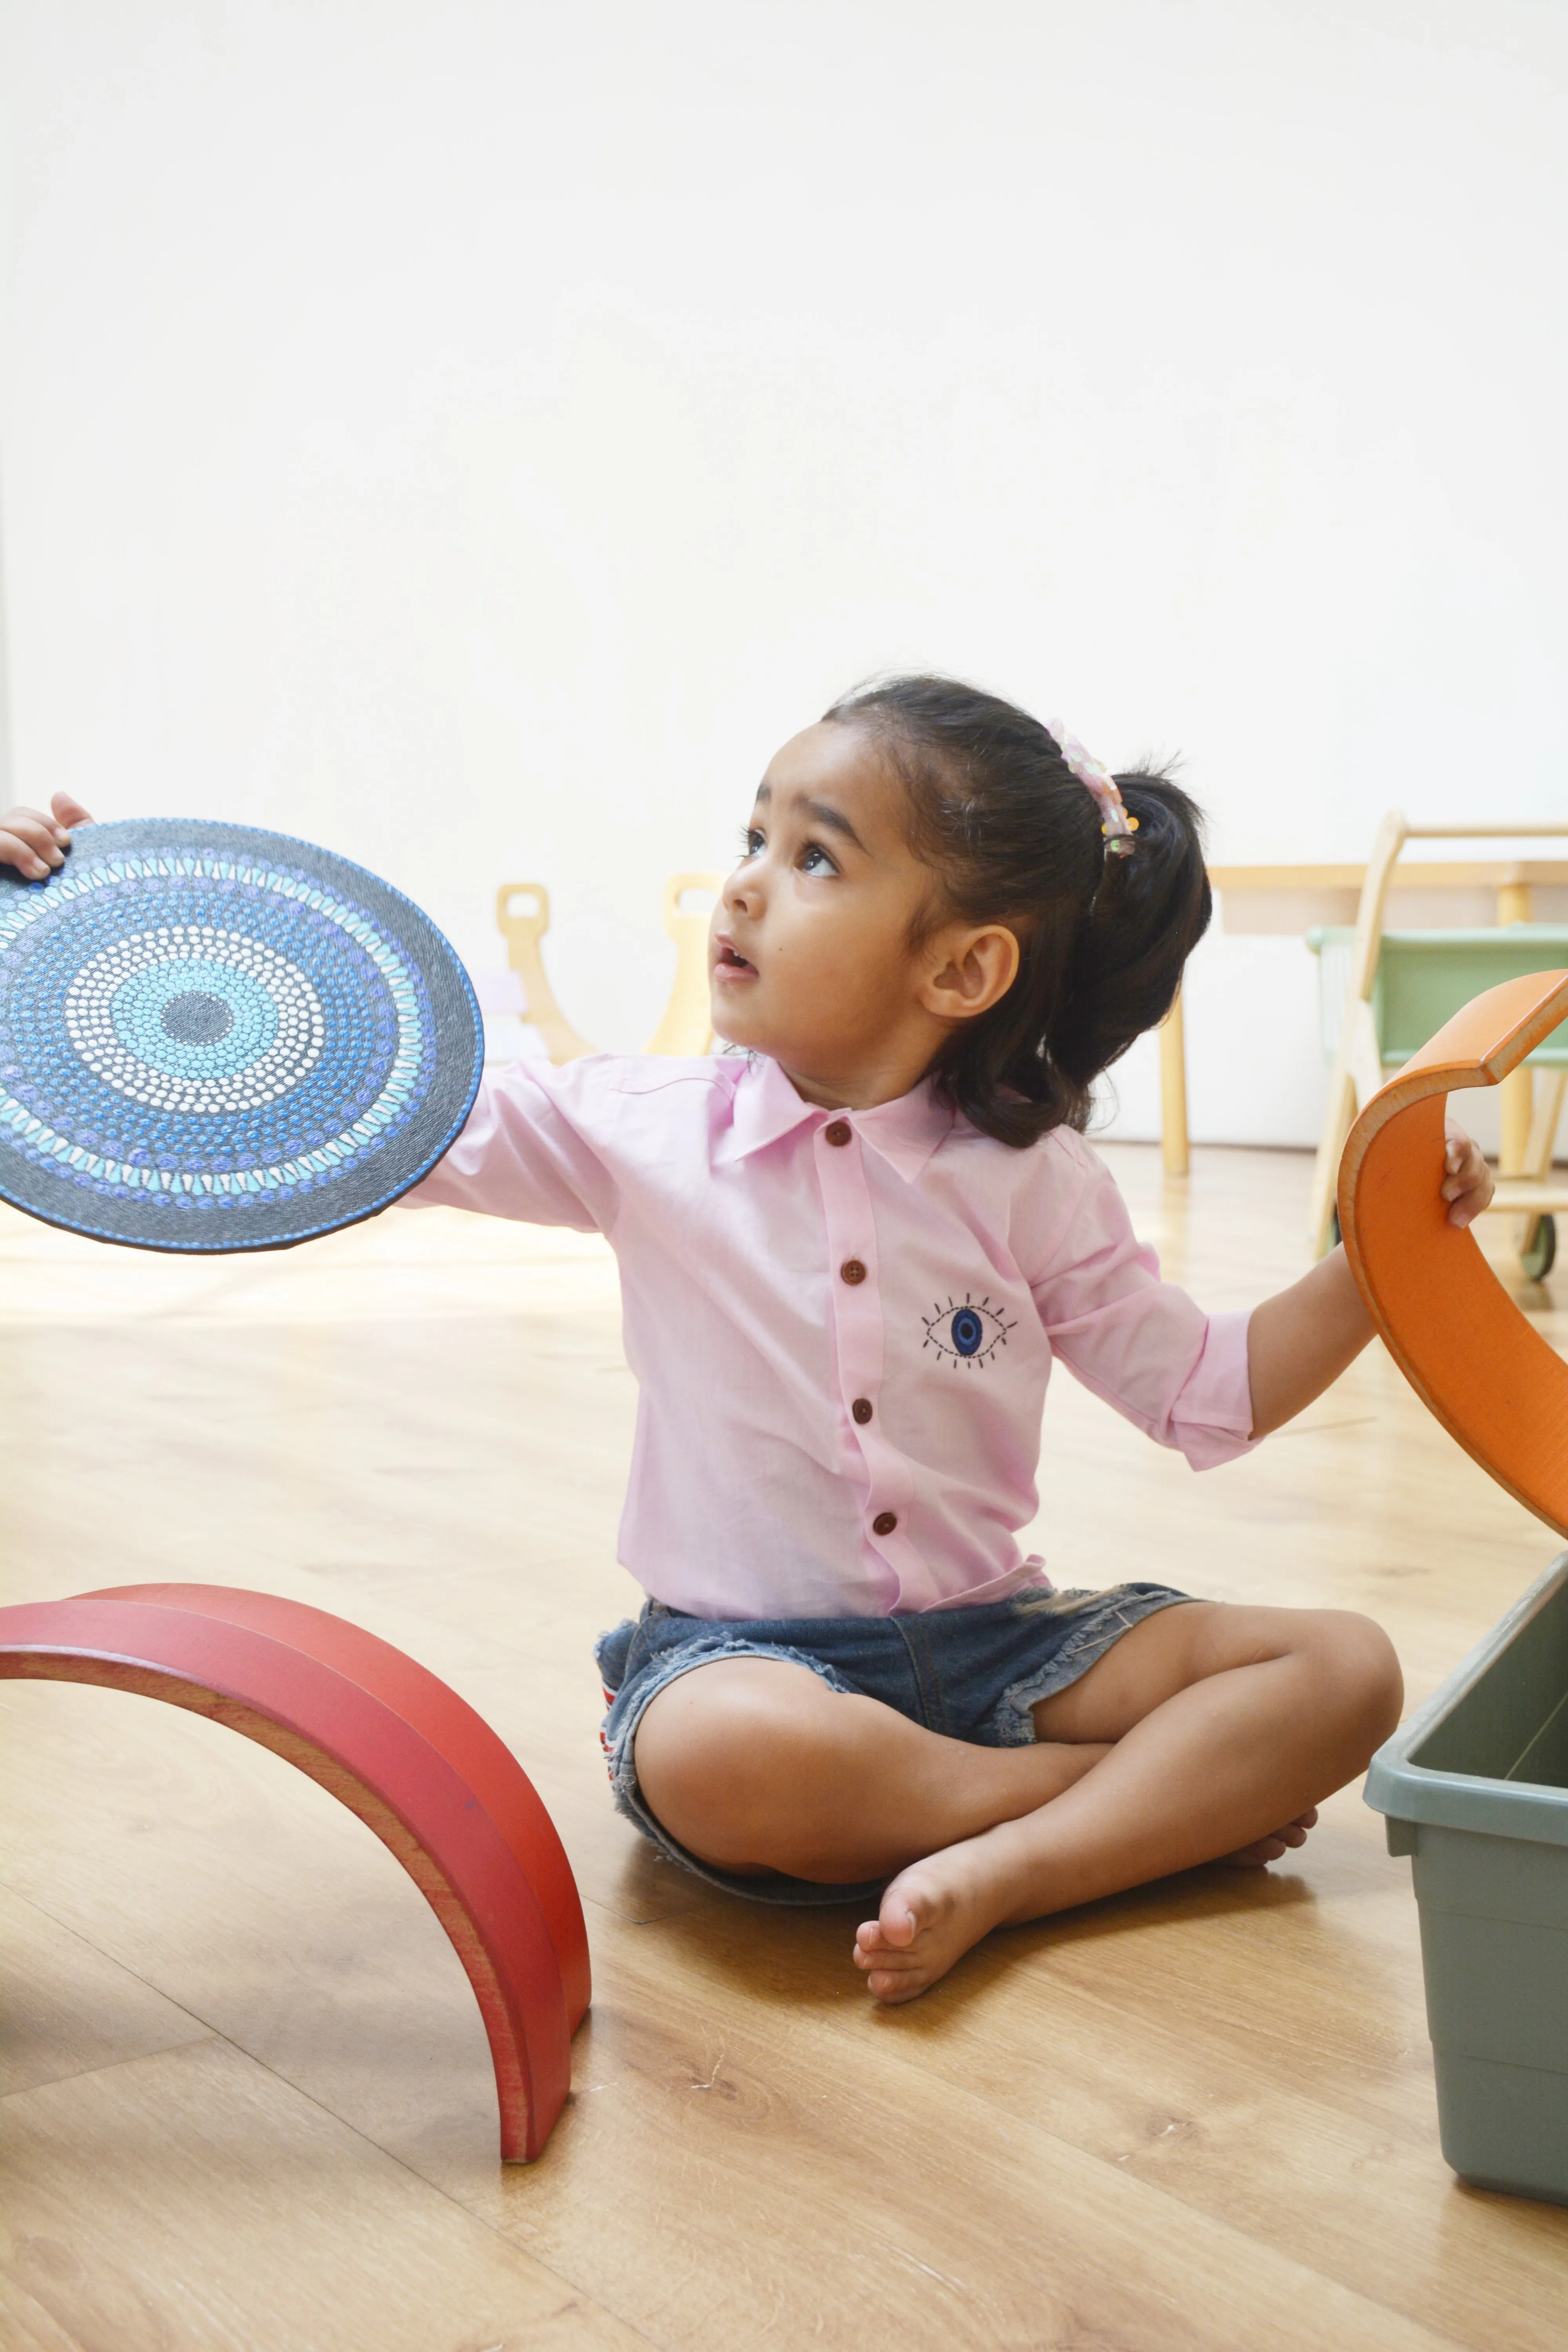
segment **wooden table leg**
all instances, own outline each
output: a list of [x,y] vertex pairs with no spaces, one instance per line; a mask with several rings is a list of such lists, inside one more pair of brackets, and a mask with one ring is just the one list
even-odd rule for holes
[[1162,1118],[1163,1165],[1167,1175],[1187,1175],[1190,1166],[1183,1000],[1179,991],[1159,1031]]

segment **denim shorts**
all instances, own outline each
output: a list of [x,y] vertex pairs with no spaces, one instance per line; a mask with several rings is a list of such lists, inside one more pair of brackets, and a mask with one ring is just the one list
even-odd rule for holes
[[635,1772],[634,1735],[654,1696],[682,1675],[719,1660],[752,1655],[805,1665],[837,1692],[873,1697],[934,1732],[979,1746],[1011,1747],[1034,1743],[1033,1705],[1073,1685],[1136,1622],[1192,1597],[1156,1582],[1132,1582],[1100,1591],[1028,1590],[1001,1601],[892,1616],[729,1622],[693,1617],[650,1600],[640,1613],[601,1637],[595,1648],[609,1711],[600,1732],[617,1806],[664,1854],[713,1885],[763,1902],[805,1906],[863,1900],[880,1890],[880,1879],[856,1886],[726,1872],[698,1858],[670,1837],[641,1796]]

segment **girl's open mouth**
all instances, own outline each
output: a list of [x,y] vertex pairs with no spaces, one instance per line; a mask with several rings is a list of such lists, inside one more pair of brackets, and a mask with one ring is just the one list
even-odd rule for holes
[[731,982],[757,977],[756,967],[742,955],[727,938],[721,936],[716,942],[718,951],[714,977]]

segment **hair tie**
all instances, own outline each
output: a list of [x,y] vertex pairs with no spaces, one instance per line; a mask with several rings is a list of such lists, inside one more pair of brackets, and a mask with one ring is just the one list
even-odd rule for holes
[[1048,722],[1048,730],[1072,775],[1087,788],[1100,808],[1107,854],[1123,856],[1131,855],[1135,845],[1131,837],[1138,828],[1138,820],[1127,812],[1114,777],[1086,748],[1057,721]]

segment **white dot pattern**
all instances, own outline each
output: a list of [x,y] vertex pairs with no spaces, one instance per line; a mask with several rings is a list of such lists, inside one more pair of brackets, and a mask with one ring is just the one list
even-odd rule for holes
[[[98,952],[78,971],[67,993],[64,1020],[72,1045],[94,1075],[137,1103],[173,1113],[220,1114],[257,1108],[296,1086],[320,1058],[325,1032],[320,998],[299,967],[250,937],[217,927],[175,924],[126,937]],[[228,1006],[234,1020],[222,1037],[209,1045],[183,1045],[164,1029],[159,1016],[182,992],[213,994]]]

